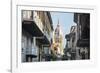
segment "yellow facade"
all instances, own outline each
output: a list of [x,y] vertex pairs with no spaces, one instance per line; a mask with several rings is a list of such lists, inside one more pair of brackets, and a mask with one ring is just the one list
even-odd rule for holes
[[63,55],[63,40],[62,35],[63,37],[59,23],[59,20],[56,28],[53,33],[53,43],[52,47],[55,54]]

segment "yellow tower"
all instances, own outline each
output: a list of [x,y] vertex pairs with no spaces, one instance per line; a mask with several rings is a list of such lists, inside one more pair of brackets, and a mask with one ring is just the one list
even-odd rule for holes
[[63,46],[62,46],[63,44],[63,40],[62,35],[63,37],[62,33],[59,22],[59,21],[58,19],[58,23],[55,30],[54,29],[53,38],[53,48],[56,54],[63,55]]

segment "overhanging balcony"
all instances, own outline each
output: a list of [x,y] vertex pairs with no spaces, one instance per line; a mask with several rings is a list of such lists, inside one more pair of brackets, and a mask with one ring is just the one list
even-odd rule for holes
[[31,34],[31,35],[36,37],[43,36],[43,33],[36,24],[33,20],[23,20],[22,23],[22,28],[24,29]]
[[41,29],[42,29],[42,23],[40,26],[40,22],[41,22],[38,17],[38,15],[36,19],[34,16],[34,11],[28,10],[23,10],[22,13],[22,29],[23,29],[29,33],[33,36],[37,36],[35,37],[39,36],[43,36],[43,33]]
[[77,41],[77,46],[80,47],[89,47],[90,46],[90,42],[89,39],[81,39]]
[[[26,11],[27,10],[23,11],[22,20],[22,29],[23,29],[33,36],[34,37],[36,37],[41,43],[46,44],[50,44],[51,43],[51,39],[50,34],[49,36],[47,32],[46,29],[44,33],[44,29],[43,31],[44,27],[43,23],[44,25],[43,21],[38,17],[40,16],[33,13],[35,12],[30,10]],[[52,24],[51,18],[50,20],[51,24]],[[48,15],[49,17],[51,16],[49,15]],[[53,28],[51,25],[52,29],[53,29]],[[47,14],[49,14],[48,12]],[[37,38],[38,37],[40,38]],[[41,37],[42,37],[42,38],[41,39]]]

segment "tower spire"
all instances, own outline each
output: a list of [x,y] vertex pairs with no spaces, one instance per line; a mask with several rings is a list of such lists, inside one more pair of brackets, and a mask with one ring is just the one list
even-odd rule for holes
[[59,24],[59,17],[58,19],[58,26]]

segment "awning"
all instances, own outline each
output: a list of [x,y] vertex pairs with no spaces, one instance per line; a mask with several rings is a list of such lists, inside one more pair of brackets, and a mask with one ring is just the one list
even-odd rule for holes
[[37,37],[44,37],[42,38],[37,38],[37,40],[43,44],[50,44],[50,41],[48,39],[39,28],[34,21],[24,20],[22,23],[22,28],[28,32],[34,37],[34,36]]
[[24,20],[22,22],[22,29],[24,29],[31,34],[31,35],[36,37],[43,36],[43,34],[41,30],[39,28],[34,21]]

